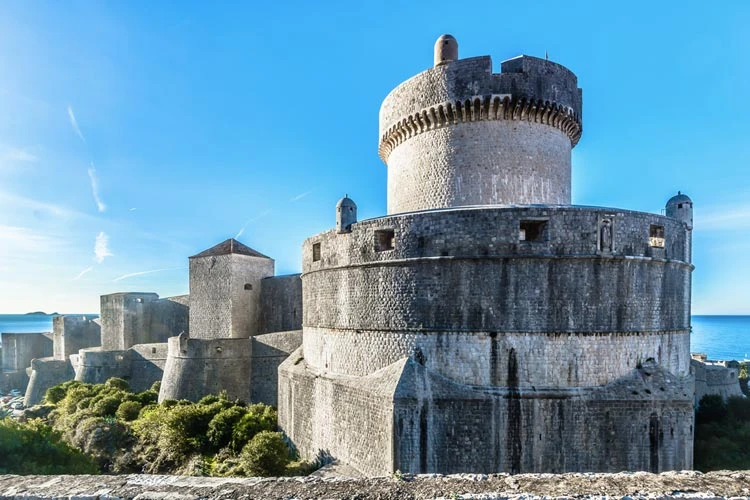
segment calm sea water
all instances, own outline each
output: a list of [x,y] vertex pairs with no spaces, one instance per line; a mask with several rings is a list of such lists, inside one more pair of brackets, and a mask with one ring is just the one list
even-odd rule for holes
[[[702,352],[707,354],[710,359],[750,359],[750,316],[692,316],[693,333],[691,337],[691,352]],[[0,314],[0,332],[17,333],[52,332],[52,316],[26,315],[7,315]],[[87,313],[86,316],[96,316]]]

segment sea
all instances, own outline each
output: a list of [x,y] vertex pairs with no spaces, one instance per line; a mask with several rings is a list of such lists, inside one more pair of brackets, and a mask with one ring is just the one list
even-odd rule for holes
[[[691,352],[699,352],[707,354],[708,358],[714,360],[741,360],[750,359],[750,316],[692,315]],[[0,314],[0,344],[2,340],[2,332],[18,333],[52,332],[52,315]],[[74,314],[78,316],[96,317],[96,314]]]

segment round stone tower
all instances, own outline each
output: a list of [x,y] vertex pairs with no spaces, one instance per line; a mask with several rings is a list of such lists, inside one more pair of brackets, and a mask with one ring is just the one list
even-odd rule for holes
[[451,35],[442,35],[435,45],[435,66],[405,81],[388,95],[381,106],[379,155],[388,167],[388,214],[458,206],[510,204],[571,204],[571,151],[581,136],[582,95],[575,75],[565,67],[547,60],[523,55],[503,62],[499,74],[492,74],[492,62],[489,56],[458,59],[458,44]]
[[386,97],[380,112],[380,156],[388,165],[388,215],[348,224],[339,218],[336,228],[310,237],[303,245],[302,277],[303,317],[302,346],[279,366],[279,424],[302,456],[313,459],[324,453],[368,475],[410,473],[611,471],[689,469],[693,461],[693,381],[690,371],[690,199],[672,199],[664,216],[609,207],[570,206],[570,151],[581,135],[581,94],[575,75],[561,65],[524,55],[502,63],[502,73],[493,74],[490,57],[459,59],[456,39],[444,34],[435,46],[435,66],[402,83]]
[[346,195],[341,199],[340,199],[336,206],[336,229],[337,233],[346,233],[351,232],[351,225],[357,222],[357,205]]

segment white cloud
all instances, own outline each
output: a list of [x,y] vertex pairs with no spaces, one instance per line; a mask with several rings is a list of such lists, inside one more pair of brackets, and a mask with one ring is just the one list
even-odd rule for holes
[[272,211],[271,209],[267,209],[258,215],[248,220],[245,224],[236,235],[235,239],[239,238],[244,232],[250,223],[261,218],[266,216],[270,214]]
[[129,211],[135,211],[138,209],[135,207],[131,208],[130,207]]
[[299,194],[296,196],[290,199],[291,202],[295,202],[299,200],[304,198],[313,192],[313,190],[309,190],[309,191]]
[[96,170],[92,161],[91,166],[88,170],[88,174],[90,179],[92,194],[98,208],[99,212],[103,212],[106,210],[106,206],[100,197],[99,192],[99,188],[98,179],[96,175]]
[[109,256],[113,256],[109,248],[109,238],[104,232],[100,232],[96,237],[94,250],[95,258],[98,263],[102,263],[105,258]]
[[123,275],[113,280],[115,282],[134,277],[154,273],[166,271],[186,269],[183,267],[178,267],[176,268],[167,268],[150,270],[131,273]]
[[81,131],[72,108],[69,104],[67,109],[70,121],[72,127],[75,132],[84,143],[86,143],[86,140]]
[[1,157],[4,160],[16,162],[34,162],[38,160],[38,157],[31,153],[25,150],[16,148],[5,148],[3,153]]
[[719,230],[746,229],[750,228],[750,204],[738,204],[734,205],[712,206],[696,210],[694,217],[695,220],[694,227],[702,231],[707,230]]
[[93,270],[93,267],[88,267],[80,272],[77,276],[73,278],[73,281],[76,281],[80,279],[86,274],[92,270]]

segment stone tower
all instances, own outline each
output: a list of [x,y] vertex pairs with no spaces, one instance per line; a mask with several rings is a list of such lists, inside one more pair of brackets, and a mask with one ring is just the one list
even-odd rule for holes
[[499,74],[493,74],[490,57],[458,58],[458,43],[448,34],[437,41],[434,66],[402,83],[385,98],[380,113],[380,155],[388,167],[388,215],[354,223],[344,236],[333,230],[310,237],[303,245],[303,345],[279,367],[279,423],[304,457],[331,456],[369,475],[403,472],[541,472],[691,469],[692,465],[693,416],[689,345],[691,271],[688,226],[683,218],[613,208],[570,206],[570,157],[581,134],[581,94],[575,74],[559,64],[525,55],[502,62]]
[[247,338],[258,331],[259,312],[257,308],[261,279],[274,275],[274,260],[233,239],[229,239],[189,258],[190,288],[190,338]]
[[550,61],[528,56],[521,56],[502,62],[500,74],[493,74],[490,56],[458,59],[457,42],[446,34],[436,45],[436,66],[413,77],[395,88],[385,99],[380,110],[380,157],[388,166],[388,213],[473,205],[519,204],[569,204],[571,200],[571,150],[581,137],[581,95],[576,76],[566,68]]

